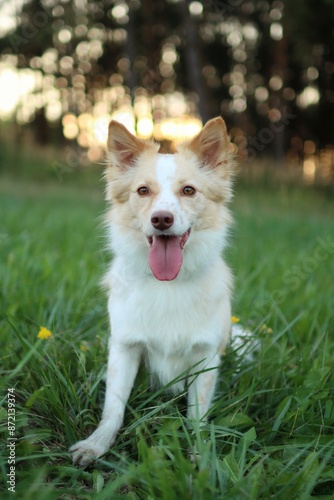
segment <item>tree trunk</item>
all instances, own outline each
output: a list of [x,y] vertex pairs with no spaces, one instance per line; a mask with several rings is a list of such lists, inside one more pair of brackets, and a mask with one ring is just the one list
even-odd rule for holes
[[185,36],[184,42],[185,60],[187,72],[188,88],[195,93],[196,93],[199,99],[198,107],[202,120],[204,123],[211,117],[208,108],[208,97],[202,74],[202,64],[200,56],[197,28],[191,17],[189,10],[189,1],[185,1],[181,3],[182,14]]

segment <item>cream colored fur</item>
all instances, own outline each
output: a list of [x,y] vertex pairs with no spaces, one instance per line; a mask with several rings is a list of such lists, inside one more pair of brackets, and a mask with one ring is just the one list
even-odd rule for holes
[[[227,204],[231,197],[231,178],[233,171],[233,158],[224,122],[220,117],[208,122],[199,134],[193,140],[181,146],[175,155],[159,155],[157,144],[137,139],[117,122],[110,122],[108,149],[109,165],[106,172],[107,198],[112,203],[107,215],[107,223],[111,250],[115,256],[105,279],[109,292],[108,306],[111,328],[105,406],[100,424],[90,437],[73,445],[70,450],[74,462],[84,466],[107,452],[112,445],[122,424],[125,409],[141,360],[145,361],[148,370],[164,385],[179,378],[172,387],[172,391],[188,390],[188,418],[193,419],[205,419],[213,397],[220,359],[229,337],[231,312],[230,301],[232,282],[231,274],[221,255],[226,243],[226,235],[231,219]],[[181,237],[191,228],[190,234],[183,249],[183,262],[177,277],[171,281],[161,281],[153,275],[148,262],[149,239],[160,233],[151,223],[152,214],[164,210],[173,214],[174,223],[164,234]],[[186,195],[183,189],[190,185],[195,191],[193,195]],[[141,186],[148,189],[148,195],[140,195],[138,190]]]

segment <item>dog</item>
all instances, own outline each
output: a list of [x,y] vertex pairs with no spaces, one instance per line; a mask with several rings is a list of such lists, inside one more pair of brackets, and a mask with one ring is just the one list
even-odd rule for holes
[[231,220],[228,204],[231,199],[234,168],[234,155],[223,118],[218,117],[209,121],[193,139],[180,145],[175,154],[160,154],[158,144],[136,138],[120,123],[111,120],[108,137],[107,198],[111,203],[106,219],[113,260],[105,279],[109,295],[108,308],[111,327],[105,401],[102,419],[96,430],[86,439],[76,443],[70,449],[74,463],[84,466],[106,453],[112,445],[122,425],[125,408],[141,362],[145,361],[148,371],[164,385],[169,384],[173,393],[187,389],[188,407],[187,418],[205,421],[214,393],[221,355],[227,344],[231,328],[231,306],[232,274],[222,257]]

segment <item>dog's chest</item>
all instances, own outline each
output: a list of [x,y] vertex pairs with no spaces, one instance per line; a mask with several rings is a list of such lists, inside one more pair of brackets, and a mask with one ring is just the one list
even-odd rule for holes
[[109,308],[112,332],[112,336],[120,342],[128,344],[142,344],[148,352],[155,352],[164,355],[172,355],[180,353],[186,354],[191,352],[193,346],[201,344],[218,344],[222,334],[222,325],[224,313],[222,309],[223,304],[215,298],[210,297],[201,286],[191,283],[175,286],[167,284],[163,287],[159,282],[157,287],[154,281],[151,286],[143,283],[139,286],[120,291],[110,297]]

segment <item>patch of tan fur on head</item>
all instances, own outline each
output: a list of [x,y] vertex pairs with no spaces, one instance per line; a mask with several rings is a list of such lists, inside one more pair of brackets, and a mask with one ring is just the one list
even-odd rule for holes
[[147,155],[156,154],[160,146],[153,141],[145,141],[137,138],[130,133],[123,125],[116,121],[112,120],[109,125],[108,146],[108,153],[107,155],[108,167],[105,173],[105,177],[107,184],[106,199],[118,203],[124,203],[128,200],[130,193],[130,188],[133,177],[135,171],[134,166]]
[[205,173],[210,178],[214,177],[215,182],[211,184],[211,187],[209,195],[212,200],[218,202],[228,202],[232,196],[232,183],[235,170],[235,155],[233,147],[228,136],[224,120],[220,116],[207,122],[200,133],[193,139],[178,146],[178,150],[185,158],[190,160],[195,157],[198,165]]

